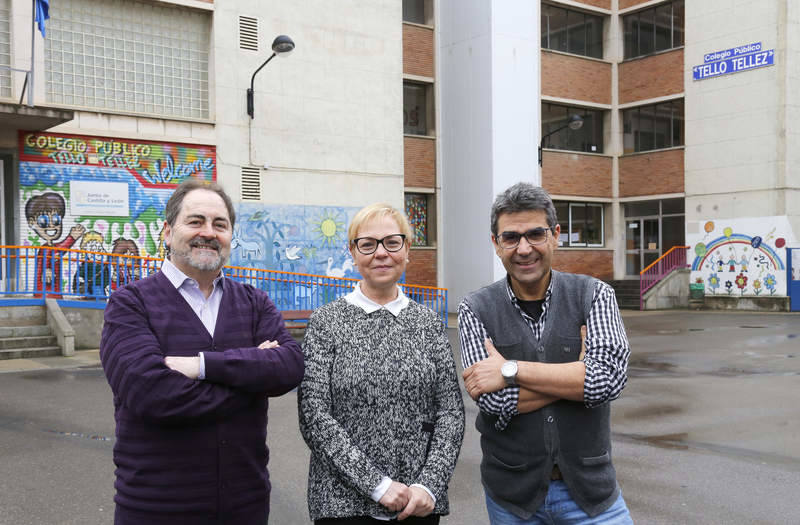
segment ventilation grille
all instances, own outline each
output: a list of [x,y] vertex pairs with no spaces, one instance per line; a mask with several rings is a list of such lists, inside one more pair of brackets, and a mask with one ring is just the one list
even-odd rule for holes
[[253,167],[241,167],[241,199],[244,200],[261,201],[261,184],[260,169]]
[[241,16],[239,18],[239,42],[240,49],[254,51],[258,51],[258,19],[253,17]]

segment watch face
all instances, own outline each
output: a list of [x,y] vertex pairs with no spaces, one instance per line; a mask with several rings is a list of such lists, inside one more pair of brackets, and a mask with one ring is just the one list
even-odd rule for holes
[[512,377],[516,375],[517,371],[517,366],[515,362],[511,361],[507,361],[502,365],[501,370],[501,374],[505,377]]

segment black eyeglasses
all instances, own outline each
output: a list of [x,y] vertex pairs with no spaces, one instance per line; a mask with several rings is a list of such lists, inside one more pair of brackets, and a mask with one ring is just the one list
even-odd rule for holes
[[538,227],[529,230],[523,233],[513,232],[504,232],[498,235],[497,238],[498,244],[505,249],[513,249],[518,246],[523,235],[530,245],[536,245],[544,243],[547,240],[549,228]]
[[357,249],[361,254],[368,255],[374,253],[377,249],[379,245],[383,245],[387,252],[396,252],[402,249],[405,243],[405,234],[393,234],[380,239],[376,239],[371,237],[365,237],[357,238],[352,241],[355,245]]

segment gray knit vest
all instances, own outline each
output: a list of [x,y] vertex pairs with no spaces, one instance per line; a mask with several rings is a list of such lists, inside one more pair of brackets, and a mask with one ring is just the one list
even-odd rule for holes
[[[572,498],[592,518],[610,507],[617,500],[619,493],[615,471],[611,461],[610,412],[608,403],[589,409],[581,402],[560,400],[534,412],[515,416],[504,430],[499,431],[494,427],[498,417],[480,411],[475,424],[480,433],[483,456],[481,467],[482,482],[490,497],[508,511],[524,519],[532,516],[545,500],[553,464],[557,463]],[[504,278],[469,295],[466,300],[485,327],[497,350],[507,359],[553,363],[577,361],[581,350],[580,327],[586,323],[597,281],[591,277],[552,271],[552,291],[541,341],[537,341],[526,322],[509,299]]]

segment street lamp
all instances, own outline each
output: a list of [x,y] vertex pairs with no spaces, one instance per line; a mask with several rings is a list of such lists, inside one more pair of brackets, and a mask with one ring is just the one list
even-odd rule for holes
[[550,136],[568,127],[572,131],[579,130],[583,126],[584,120],[580,115],[576,114],[570,115],[565,124],[546,134],[542,137],[538,151],[538,160],[539,166],[542,166],[542,152],[545,139]]
[[295,45],[291,38],[285,35],[279,35],[274,40],[272,44],[273,54],[252,74],[250,87],[247,91],[247,112],[252,120],[254,117],[254,88],[253,90],[254,79],[257,73],[273,58],[277,55],[285,57],[288,56],[295,47]]

